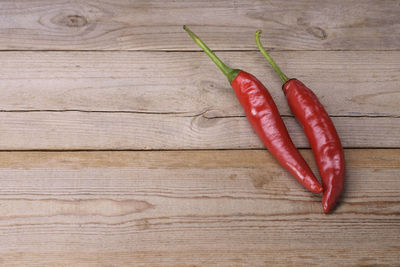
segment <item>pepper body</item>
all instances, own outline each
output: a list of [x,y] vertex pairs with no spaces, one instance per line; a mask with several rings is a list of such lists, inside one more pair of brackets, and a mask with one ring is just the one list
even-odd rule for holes
[[306,188],[315,193],[322,193],[322,187],[292,142],[277,108],[270,94],[260,81],[250,74],[239,69],[233,69],[222,62],[204,42],[186,26],[182,26],[189,35],[204,51],[217,66],[227,78],[234,90],[238,99],[241,104],[250,123],[264,144],[281,165],[291,173]]
[[333,123],[328,114],[314,93],[301,82],[296,79],[292,79],[283,84],[283,90],[286,96],[289,105],[294,115],[303,127],[306,135],[309,141],[314,154],[321,177],[324,189],[322,201],[324,211],[328,212],[334,207],[340,196],[343,190],[345,175],[345,163],[343,149],[338,135]]
[[263,84],[252,75],[244,71],[240,71],[231,83],[236,95],[244,110],[247,118],[253,128],[263,143],[274,157],[278,160],[281,165],[287,170],[304,186],[313,193],[322,193],[322,188],[318,181],[305,161],[294,145],[288,133],[287,129],[271,96]]

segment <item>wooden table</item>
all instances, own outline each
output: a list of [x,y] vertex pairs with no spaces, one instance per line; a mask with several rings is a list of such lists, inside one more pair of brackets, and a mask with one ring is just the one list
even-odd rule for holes
[[[28,1],[19,0],[0,2],[0,89],[1,95],[0,132],[0,266],[249,266],[294,265],[347,266],[398,265],[400,260],[400,6],[397,0],[333,1],[303,0],[189,1]],[[262,41],[285,72],[302,80],[316,92],[332,117],[344,144],[347,167],[346,189],[340,204],[333,214],[323,215],[320,197],[304,190],[266,151],[250,127],[226,79],[181,28],[186,23],[227,63],[255,74],[268,87],[280,110],[295,143],[316,173],[314,160],[303,132],[292,116],[280,88],[280,82],[257,49],[253,38],[255,30],[263,29]]]

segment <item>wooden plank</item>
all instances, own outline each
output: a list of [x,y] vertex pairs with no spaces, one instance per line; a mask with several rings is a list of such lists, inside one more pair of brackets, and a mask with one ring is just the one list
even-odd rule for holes
[[[243,112],[226,79],[204,53],[186,52],[167,53],[163,52],[1,52],[0,57],[0,90],[2,94],[1,110],[15,111],[36,110],[126,111],[134,111],[152,113],[178,113],[191,116],[205,112],[212,112],[221,116],[242,116]],[[400,117],[400,110],[398,106],[400,99],[400,51],[380,52],[363,51],[359,52],[326,51],[298,52],[277,52],[272,54],[289,76],[295,76],[302,80],[314,90],[332,116],[387,116]],[[291,115],[282,92],[280,81],[259,52],[222,52],[217,54],[233,66],[241,68],[256,75],[269,89],[283,115]]]
[[[264,148],[249,124],[245,117],[215,117],[213,113],[206,113],[195,116],[168,115],[164,114],[73,112],[0,112],[0,150],[24,150],[47,149],[53,150],[72,149],[84,150],[99,149],[137,150],[160,149],[229,149]],[[333,120],[340,136],[344,147],[396,148],[400,147],[400,118],[374,118],[334,117]],[[283,118],[296,147],[310,147],[301,128],[294,118]]]
[[[340,204],[332,215],[323,214],[319,196],[307,192],[279,166],[267,151],[185,151],[116,152],[0,152],[0,230],[2,234],[0,246],[0,257],[2,265],[101,265],[133,266],[222,265],[226,266],[303,265],[337,266],[348,265],[398,265],[400,252],[400,182],[398,175],[400,168],[400,150],[393,149],[377,150],[345,150],[347,169],[346,190]],[[311,151],[301,151],[315,172],[316,169]]]
[[189,25],[215,49],[224,50],[242,50],[255,49],[253,33],[259,28],[264,31],[265,41],[269,47],[278,49],[311,50],[399,50],[400,38],[400,8],[397,1],[389,0],[345,0],[329,1],[307,0],[303,1],[291,0],[284,1],[276,0],[262,1],[258,0],[236,1],[221,0],[217,1],[141,1],[116,0],[110,1],[70,1],[56,0],[30,1],[19,0],[15,1],[0,1],[0,49],[7,50],[162,50],[192,50],[197,48],[182,29],[183,24]]

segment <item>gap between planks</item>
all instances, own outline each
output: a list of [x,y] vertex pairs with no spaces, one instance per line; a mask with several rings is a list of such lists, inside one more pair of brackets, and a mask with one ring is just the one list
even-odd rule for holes
[[[64,49],[56,50],[52,49],[42,50],[21,50],[5,49],[1,49],[0,53],[5,52],[66,52],[64,53],[80,52],[85,53],[83,52],[106,53],[108,52],[112,53],[113,52],[118,53],[122,52],[131,53],[139,52],[146,53],[156,53],[160,52],[171,53],[204,53],[204,51],[195,49],[191,50],[190,49],[186,50],[165,50],[161,49],[145,50],[99,50],[62,50]],[[274,48],[269,48],[267,52],[329,52],[400,52],[400,49],[393,49],[387,50],[383,49],[359,49],[355,50],[349,49],[331,49],[327,50],[315,49],[306,49],[308,50],[294,49],[289,50]],[[228,49],[212,49],[212,51],[216,53],[227,52],[259,52],[259,48],[255,49],[240,49],[236,50]]]
[[[0,112],[9,113],[28,113],[32,112],[36,113],[47,112],[61,113],[66,112],[70,112],[93,113],[116,113],[127,114],[125,113],[132,114],[145,114],[174,115],[181,115],[184,117],[196,117],[204,114],[209,111],[205,111],[198,114],[192,114],[184,112],[165,112],[130,110],[80,110],[76,109],[54,110],[37,110],[31,109],[33,110],[0,110]],[[334,118],[400,118],[400,115],[393,115],[365,114],[363,115],[329,115],[329,117]],[[245,118],[245,115],[232,115],[230,116],[207,116],[208,119],[214,119],[235,118]],[[283,118],[294,118],[294,115],[281,114],[280,116]]]

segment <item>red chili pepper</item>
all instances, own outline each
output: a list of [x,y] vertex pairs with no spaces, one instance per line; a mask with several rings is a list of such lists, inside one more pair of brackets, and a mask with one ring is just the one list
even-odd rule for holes
[[250,74],[244,71],[237,69],[233,69],[224,64],[194,33],[185,26],[183,27],[195,42],[199,45],[226,76],[234,89],[236,95],[244,110],[248,120],[263,143],[284,168],[290,172],[303,186],[312,192],[317,193],[322,193],[322,187],[299,152],[294,145],[288,133],[284,123],[274,102],[270,94],[260,81]]
[[283,84],[283,90],[289,105],[294,115],[303,127],[312,148],[322,180],[324,191],[322,200],[323,204],[323,210],[327,213],[333,209],[342,192],[345,178],[345,163],[343,149],[338,135],[333,123],[328,114],[314,93],[301,82],[296,79],[290,79],[284,74],[265,50],[260,41],[261,30],[258,30],[255,35],[257,45],[264,56],[279,76]]

